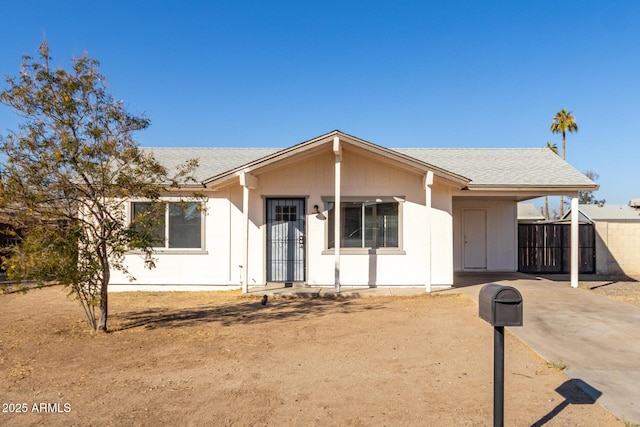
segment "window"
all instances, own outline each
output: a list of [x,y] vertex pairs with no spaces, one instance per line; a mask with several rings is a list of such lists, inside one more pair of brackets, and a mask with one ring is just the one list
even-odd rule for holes
[[290,206],[285,206],[275,205],[275,221],[281,221],[288,222],[297,221],[297,206],[294,205]]
[[[342,202],[341,207],[340,246],[346,248],[399,248],[399,202]],[[334,228],[335,220],[335,204],[332,205],[328,213],[328,249],[335,248]]]
[[132,202],[132,222],[139,221],[152,221],[153,225],[150,230],[153,236],[153,247],[173,249],[202,249],[202,205],[198,202],[171,202],[156,204],[148,202]]

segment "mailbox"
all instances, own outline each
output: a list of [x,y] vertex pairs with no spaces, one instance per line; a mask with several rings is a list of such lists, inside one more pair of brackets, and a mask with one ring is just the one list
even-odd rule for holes
[[495,284],[487,284],[481,288],[479,295],[479,316],[493,326],[497,327],[508,326],[523,326],[523,306],[522,297],[518,290],[512,287]]

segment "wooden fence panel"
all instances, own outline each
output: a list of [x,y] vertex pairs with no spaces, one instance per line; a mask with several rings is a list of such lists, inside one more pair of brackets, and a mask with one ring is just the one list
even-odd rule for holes
[[[518,224],[518,271],[526,273],[570,273],[570,224]],[[595,230],[593,224],[579,224],[579,273],[591,274],[595,272]]]

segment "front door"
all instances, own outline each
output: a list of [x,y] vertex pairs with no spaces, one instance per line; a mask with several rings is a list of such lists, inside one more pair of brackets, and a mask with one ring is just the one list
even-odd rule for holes
[[463,222],[464,236],[464,269],[471,270],[483,270],[487,268],[486,255],[486,210],[482,209],[469,209],[464,211]]
[[266,242],[267,246],[266,250],[267,282],[298,282],[305,281],[305,200],[301,198],[267,198],[266,203],[266,217],[267,231]]

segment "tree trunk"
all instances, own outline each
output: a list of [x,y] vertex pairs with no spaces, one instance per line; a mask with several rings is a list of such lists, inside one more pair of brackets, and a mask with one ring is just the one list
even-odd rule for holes
[[98,325],[98,331],[107,332],[108,303],[108,286],[110,279],[110,271],[106,243],[102,243],[100,249],[100,254],[99,254],[102,267],[102,282],[100,292],[100,312],[101,310],[100,319]]
[[551,219],[549,217],[549,209],[548,200],[548,196],[545,196],[545,212],[544,210],[545,220],[549,221],[547,220]]
[[98,331],[107,332],[107,325],[108,305],[108,301],[107,284],[104,280],[101,289],[100,307],[101,313],[98,327]]

